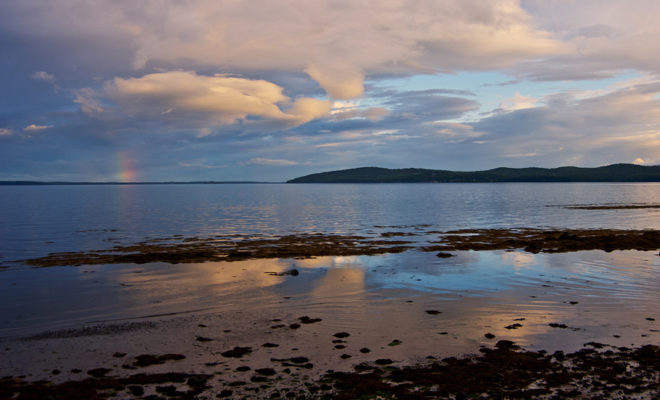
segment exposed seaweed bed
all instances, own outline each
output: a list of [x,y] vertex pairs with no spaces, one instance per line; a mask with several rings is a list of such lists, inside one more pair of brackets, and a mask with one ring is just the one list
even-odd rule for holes
[[549,230],[526,228],[518,229],[488,229],[451,231],[443,234],[441,239],[436,245],[424,247],[425,251],[487,250],[505,250],[522,249],[528,252],[535,253],[541,252],[550,253],[570,252],[584,250],[602,250],[606,251],[623,250],[655,250],[660,248],[660,231],[652,230],[581,229]]
[[[73,368],[69,371],[50,370],[51,378],[34,381],[25,376],[0,377],[0,399],[96,399],[119,398],[171,399],[249,398],[318,398],[341,399],[380,398],[411,399],[524,398],[651,399],[660,397],[660,347],[650,344],[634,348],[620,347],[590,342],[581,350],[570,353],[523,350],[510,340],[500,340],[494,345],[481,346],[480,354],[450,357],[432,352],[421,362],[397,361],[365,346],[352,354],[342,353],[341,359],[358,359],[351,368],[321,369],[309,355],[296,352],[280,357],[270,357],[269,364],[250,359],[258,349],[248,346],[234,345],[212,353],[218,360],[205,363],[204,369],[175,367],[193,356],[175,351],[159,354],[114,352],[115,364],[90,368]],[[553,253],[586,250],[659,250],[660,230],[568,229],[520,229],[482,229],[441,232],[418,230],[388,231],[371,237],[361,236],[315,234],[262,238],[242,236],[207,238],[171,238],[88,252],[55,253],[21,262],[36,267],[72,265],[167,262],[172,263],[197,263],[211,261],[236,261],[255,258],[306,258],[330,255],[368,255],[409,251],[439,252],[438,257],[452,257],[451,251],[480,250],[522,250],[533,253]],[[118,334],[150,335],[160,329],[160,336],[169,334],[161,326],[147,322],[77,330],[50,332],[26,338],[23,342],[68,340]],[[317,325],[322,319],[303,316],[294,321],[269,320],[271,330],[293,335],[304,327]],[[342,351],[351,339],[349,332],[338,332],[331,338],[334,349]],[[198,347],[219,339],[202,334],[194,336]],[[262,344],[262,353],[281,346],[270,341]],[[387,346],[396,347],[402,342],[394,338]],[[549,324],[554,328],[568,330],[565,324]],[[440,311],[426,309],[426,314],[437,315]],[[484,337],[490,341],[495,336],[484,331]],[[197,329],[204,330],[207,326],[200,323]],[[409,236],[410,240],[391,240]],[[653,323],[656,319],[649,317],[646,322]],[[46,365],[34,368],[53,368]]]
[[622,210],[645,209],[660,209],[660,205],[634,204],[629,205],[572,205],[564,206],[562,207],[568,209],[581,210]]
[[[542,252],[553,253],[600,249],[605,251],[622,250],[655,250],[660,248],[660,230],[578,229],[551,229],[517,228],[513,229],[471,229],[442,232],[383,232],[377,237],[351,235],[307,234],[293,235],[271,238],[257,238],[240,236],[208,238],[172,238],[147,241],[127,246],[116,246],[110,249],[81,252],[52,253],[42,257],[21,261],[25,264],[38,267],[80,265],[162,262],[173,263],[196,263],[214,261],[234,261],[263,258],[306,258],[320,256],[370,255],[401,252],[415,248],[424,251],[493,250],[507,250],[522,249],[533,253]],[[412,237],[421,235],[436,235],[440,240],[420,243],[410,240],[390,240],[394,237]]]

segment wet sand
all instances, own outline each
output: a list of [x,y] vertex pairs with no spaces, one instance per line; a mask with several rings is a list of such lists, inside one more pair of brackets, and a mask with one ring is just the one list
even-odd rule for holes
[[[29,265],[85,265],[86,277],[103,273],[109,255],[115,266],[117,293],[138,295],[141,287],[151,296],[142,299],[134,314],[71,328],[14,335],[0,339],[0,399],[9,398],[270,398],[463,398],[478,397],[485,393],[494,398],[654,398],[660,394],[658,289],[658,231],[577,230],[476,230],[439,233],[393,227],[375,237],[311,235],[237,240],[209,259],[184,252],[216,248],[216,240],[190,238],[166,244],[141,244],[101,254],[96,264],[96,252],[52,255]],[[175,302],[183,293],[166,294],[167,286],[157,286],[158,279],[189,286],[200,292],[192,310]],[[151,261],[208,263],[181,265],[181,271],[197,271],[199,281],[190,282],[190,275],[158,277],[160,267]],[[183,252],[167,260],[155,255],[179,249]],[[471,284],[467,288],[453,287],[467,279]],[[132,264],[150,261],[138,270]],[[435,257],[438,252],[449,252],[449,257]],[[121,258],[130,254],[145,258]],[[643,250],[622,252],[619,248]]]
[[[485,394],[498,398],[651,398],[658,395],[660,372],[660,348],[649,344],[632,348],[587,342],[577,351],[525,351],[504,337],[516,336],[502,333],[492,334],[498,327],[479,327],[484,333],[477,337],[475,328],[461,329],[450,324],[432,337],[420,337],[411,332],[415,327],[384,329],[381,336],[354,330],[344,331],[320,318],[306,316],[254,314],[248,312],[192,316],[159,321],[146,326],[107,325],[91,330],[55,332],[4,343],[3,359],[23,364],[31,373],[26,376],[13,375],[0,379],[0,398],[48,398],[85,399],[108,398],[327,398],[350,399],[379,395],[394,398],[468,398]],[[547,329],[563,331],[559,335],[572,336],[572,328],[546,325]],[[421,306],[408,311],[434,316]],[[525,318],[518,318],[521,330],[530,324]],[[644,320],[637,323],[656,328],[654,321]]]

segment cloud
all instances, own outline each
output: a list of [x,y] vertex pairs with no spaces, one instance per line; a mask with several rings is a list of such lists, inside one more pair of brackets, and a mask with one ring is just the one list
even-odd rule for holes
[[529,59],[513,68],[518,76],[539,80],[601,79],[614,76],[622,70],[633,69],[655,73],[660,73],[660,42],[656,40],[660,33],[660,28],[655,17],[660,11],[660,3],[653,0],[634,0],[622,2],[605,2],[594,0],[585,0],[577,2],[533,0],[523,0],[524,8],[533,15],[538,26],[542,29],[553,32],[553,36],[564,43],[564,52],[535,60]]
[[47,72],[43,71],[37,71],[31,75],[31,78],[35,80],[43,81],[52,84],[50,85],[54,85],[56,84],[56,80],[55,76]]
[[[24,0],[1,8],[7,27],[12,33],[24,31],[26,26],[33,27],[29,33],[32,37],[59,47],[71,46],[71,38],[76,38],[74,45],[98,53],[93,44],[102,42],[104,51],[124,63],[126,53],[130,54],[133,63],[124,67],[142,71],[155,67],[170,69],[175,65],[193,70],[199,66],[212,67],[218,72],[276,71],[305,72],[321,86],[332,99],[359,98],[364,92],[364,78],[381,74],[407,75],[469,69],[482,70],[511,66],[520,61],[538,58],[562,52],[564,46],[549,33],[537,28],[534,19],[514,0],[481,1],[477,0],[425,0],[413,3],[403,0],[330,3],[296,0],[219,2],[215,0],[198,0],[187,2],[172,0],[147,0],[137,5],[128,1],[102,2],[58,1],[57,6],[37,0]],[[76,61],[90,63],[80,57],[75,51]]]
[[454,141],[460,141],[469,140],[484,135],[484,132],[475,131],[475,129],[472,125],[463,123],[440,122],[436,122],[432,125],[436,130],[436,134],[447,140]]
[[515,92],[514,96],[510,98],[503,100],[500,105],[500,108],[507,111],[512,111],[535,107],[538,99],[528,96],[522,96],[519,92]]
[[[212,179],[275,179],[282,170],[303,170],[308,162],[333,168],[366,165],[468,169],[510,165],[604,164],[631,160],[660,163],[660,88],[660,27],[656,22],[660,4],[654,0],[632,0],[628,2],[513,0],[412,0],[318,2],[301,0],[266,1],[164,0],[129,1],[25,0],[0,2],[0,50],[2,85],[13,95],[0,100],[0,135],[7,146],[0,146],[2,172],[48,174],[55,170],[113,176],[116,149],[137,149],[145,177]],[[30,134],[30,124],[37,128],[51,126],[49,135]],[[65,157],[74,160],[68,168],[55,161]],[[643,78],[605,87],[630,76]],[[606,81],[575,82],[571,80],[610,78]],[[44,90],[44,82],[55,86],[55,90]]]
[[257,157],[251,159],[246,163],[251,164],[264,165],[273,166],[288,166],[297,165],[300,163],[293,161],[281,159],[273,159]]
[[351,65],[340,63],[334,66],[326,65],[311,65],[305,69],[309,76],[318,82],[333,99],[349,99],[361,96],[364,92],[363,81],[364,77],[363,73]]
[[23,128],[24,133],[25,132],[39,132],[48,129],[53,128],[53,125],[39,125],[31,124]]
[[536,156],[535,162],[551,163],[550,158],[556,159],[552,164],[581,163],[592,165],[602,165],[615,160],[655,160],[660,152],[660,81],[639,83],[633,80],[630,86],[618,85],[617,89],[583,93],[578,91],[562,92],[544,98],[536,107],[509,111],[501,110],[493,115],[471,124],[476,131],[483,132],[482,138],[494,142],[489,147],[493,153],[505,156]]
[[213,126],[225,125],[246,122],[253,117],[280,123],[281,128],[292,127],[326,115],[330,109],[330,102],[311,98],[299,98],[292,102],[289,97],[285,96],[281,87],[265,80],[254,80],[217,74],[212,76],[200,75],[190,71],[169,71],[150,74],[135,78],[116,78],[106,84],[103,94],[106,98],[119,106],[125,113],[160,120],[184,119],[182,120],[199,119]]
[[333,119],[338,121],[356,118],[362,118],[374,122],[381,121],[390,114],[390,110],[382,107],[378,107],[360,108],[359,103],[341,102],[337,102],[335,101],[332,106],[331,112],[330,113]]
[[89,88],[82,88],[74,91],[74,102],[80,105],[81,110],[86,114],[91,114],[100,113],[104,111],[100,101],[97,97],[97,93],[93,89]]
[[391,94],[388,99],[384,103],[392,109],[401,118],[412,120],[438,121],[448,119],[457,118],[468,112],[477,110],[480,106],[476,101],[462,97],[446,96],[442,90],[417,90]]

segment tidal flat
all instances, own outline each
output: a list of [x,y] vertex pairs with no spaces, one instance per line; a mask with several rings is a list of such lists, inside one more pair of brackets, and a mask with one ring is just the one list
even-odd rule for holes
[[[425,225],[375,226],[371,235],[294,234],[281,237],[242,236],[202,238],[181,236],[92,251],[57,253],[14,262],[33,267],[9,268],[1,293],[19,300],[2,306],[3,328],[0,343],[0,398],[139,398],[160,399],[183,398],[449,398],[653,398],[659,394],[660,360],[657,289],[660,285],[659,231],[651,230],[577,229],[475,229],[436,231]],[[58,288],[50,287],[48,272],[58,275]],[[27,286],[41,288],[22,295]]]

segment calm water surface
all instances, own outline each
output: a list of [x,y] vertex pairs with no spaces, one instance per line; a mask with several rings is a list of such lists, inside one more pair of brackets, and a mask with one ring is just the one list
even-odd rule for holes
[[[132,320],[179,313],[200,313],[245,308],[262,309],[281,307],[283,297],[303,313],[333,316],[333,324],[346,329],[365,323],[365,309],[386,315],[406,298],[444,310],[443,321],[450,327],[474,325],[501,331],[508,317],[525,314],[529,343],[549,343],[547,321],[560,321],[576,327],[577,341],[595,337],[612,337],[613,330],[627,342],[644,335],[642,341],[657,341],[657,335],[642,322],[659,308],[660,260],[656,253],[631,251],[607,253],[599,251],[547,255],[518,252],[457,252],[456,258],[438,259],[434,254],[415,251],[381,256],[325,257],[309,260],[257,260],[232,263],[113,265],[32,269],[14,261],[58,251],[76,251],[109,248],[117,244],[176,235],[204,237],[231,234],[257,234],[278,235],[313,232],[376,235],[386,231],[414,230],[423,223],[425,231],[469,228],[522,227],[660,229],[660,209],[577,210],[560,207],[566,205],[660,204],[660,184],[511,184],[450,184],[306,185],[276,184],[65,186],[0,186],[0,280],[0,336],[14,336],[99,322]],[[280,272],[291,268],[300,269],[299,277],[274,277],[265,272]],[[422,316],[408,322],[432,330],[438,328]],[[612,328],[612,317],[616,315],[620,324]]]

